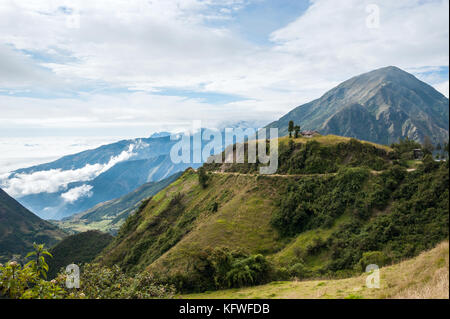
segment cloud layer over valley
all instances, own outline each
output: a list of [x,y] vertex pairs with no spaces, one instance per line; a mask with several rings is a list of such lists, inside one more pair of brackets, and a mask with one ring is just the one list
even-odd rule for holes
[[[49,193],[55,193],[67,189],[68,184],[76,182],[83,182],[92,180],[118,163],[129,159],[136,154],[133,152],[135,145],[132,144],[127,151],[122,151],[118,156],[112,156],[108,162],[104,164],[88,164],[83,167],[78,169],[68,170],[55,169],[40,171],[29,173],[15,173],[11,176],[4,174],[2,179],[0,179],[0,187],[12,196],[19,198],[30,194]],[[90,190],[85,184],[84,187],[79,187],[70,190],[61,196],[67,201],[72,202],[82,194],[86,195]]]

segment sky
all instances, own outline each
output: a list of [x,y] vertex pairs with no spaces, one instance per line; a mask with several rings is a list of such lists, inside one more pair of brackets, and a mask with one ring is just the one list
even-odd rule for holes
[[118,139],[149,136],[152,132],[173,130],[188,126],[194,120],[202,120],[205,125],[212,127],[239,121],[269,123],[297,106],[316,98],[347,78],[384,66],[395,65],[427,82],[448,97],[449,93],[449,0],[443,0],[338,0],[220,0],[0,0],[0,168],[0,172],[22,165],[34,164]]

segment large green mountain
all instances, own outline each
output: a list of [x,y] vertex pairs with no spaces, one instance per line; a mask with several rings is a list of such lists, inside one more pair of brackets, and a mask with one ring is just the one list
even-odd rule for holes
[[[256,164],[204,164],[201,171],[188,170],[178,179],[153,197],[124,223],[113,242],[104,250],[97,260],[106,265],[118,265],[127,272],[133,273],[148,270],[163,282],[173,283],[183,291],[200,291],[259,284],[272,280],[334,276],[344,276],[360,272],[368,262],[381,265],[417,255],[421,251],[431,248],[448,236],[448,185],[448,162],[436,163],[428,156],[423,163],[405,160],[400,147],[392,148],[338,136],[319,136],[311,139],[301,138],[297,139],[279,138],[279,171],[273,175],[258,175]],[[206,182],[200,183],[199,176],[206,176]]]
[[61,228],[76,232],[90,230],[100,230],[115,235],[122,224],[128,216],[138,209],[142,201],[154,195],[177,179],[181,174],[181,172],[157,182],[150,182],[143,185],[131,192],[121,197],[105,202],[99,204],[88,210],[64,219],[60,221],[55,221]]
[[0,262],[6,261],[15,255],[21,255],[22,257],[28,252],[33,250],[33,242],[46,244],[47,247],[51,247],[67,235],[67,234],[54,225],[39,218],[20,204],[0,188]]
[[322,134],[332,134],[351,137],[387,145],[406,137],[413,140],[422,141],[428,135],[435,143],[448,141],[449,131],[449,100],[429,85],[419,80],[412,75],[396,67],[391,66],[372,71],[349,79],[326,93],[318,99],[297,107],[276,121],[267,126],[279,128],[281,135],[286,135],[289,121],[292,120],[303,129],[317,130]]

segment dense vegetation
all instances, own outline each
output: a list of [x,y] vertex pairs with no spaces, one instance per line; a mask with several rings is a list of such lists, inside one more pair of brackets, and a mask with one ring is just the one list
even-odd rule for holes
[[125,275],[117,266],[109,268],[95,264],[86,264],[81,268],[80,283],[79,288],[66,288],[67,274],[61,273],[54,279],[50,281],[46,280],[49,267],[45,258],[52,258],[51,253],[46,250],[43,245],[34,245],[34,251],[29,253],[26,258],[31,259],[24,265],[16,261],[9,262],[5,265],[0,264],[0,298],[25,299],[95,299],[99,298],[104,299],[118,298],[125,299],[171,298],[176,290],[171,286],[157,284],[151,274],[144,272],[132,277]]
[[[277,203],[279,207],[274,213],[272,219],[273,226],[283,235],[292,236],[300,233],[308,229],[332,226],[334,220],[354,205],[357,200],[356,196],[362,189],[366,181],[369,177],[370,173],[367,169],[359,168],[346,168],[340,170],[337,175],[316,178],[312,177],[308,178],[304,178],[297,181],[291,180],[284,186],[285,190],[280,191],[282,195],[277,198]],[[368,206],[373,205],[374,197],[379,194],[369,194],[366,199],[371,203],[358,203],[362,208]],[[365,213],[357,211],[358,215]]]
[[236,288],[261,284],[268,282],[271,278],[271,266],[267,260],[263,255],[259,254],[250,255],[242,251],[232,250],[222,247],[208,248],[193,254],[189,258],[189,264],[191,269],[187,272],[178,272],[168,277],[162,276],[158,278],[162,282],[167,282],[172,284],[180,291],[200,291],[230,288]]
[[[393,265],[383,267],[380,272],[381,276],[380,289],[373,289],[360,285],[367,279],[367,274],[360,274],[345,279],[333,278],[322,278],[313,280],[274,281],[268,284],[238,289],[229,289],[182,295],[182,298],[191,299],[270,299],[274,298],[305,299],[384,299],[388,298],[415,299],[449,299],[449,244],[447,240],[430,250],[423,252],[418,256]],[[382,265],[376,259],[375,264]]]
[[127,220],[114,241],[102,254],[98,261],[107,266],[117,265],[131,275],[149,270],[159,284],[173,284],[179,291],[201,291],[253,285],[279,279],[347,276],[362,271],[369,262],[380,266],[414,256],[448,237],[448,162],[436,162],[428,155],[422,161],[414,160],[414,149],[421,147],[407,139],[386,147],[330,135],[309,139],[281,138],[280,169],[275,176],[256,175],[258,164],[204,164],[204,171],[188,170],[174,183],[143,204],[140,210]]
[[66,266],[73,263],[76,264],[81,264],[88,263],[94,260],[97,255],[111,242],[113,238],[111,235],[97,231],[89,231],[69,236],[68,236],[55,246],[50,249],[50,252],[54,258],[50,258],[48,262],[49,268],[48,277],[51,279],[55,278],[57,274],[61,269],[65,269]]
[[[355,269],[361,271],[367,259],[376,259],[380,265],[417,255],[421,251],[431,248],[439,242],[448,237],[449,220],[448,162],[438,164],[429,159],[415,171],[408,173],[400,166],[394,166],[379,175],[369,176],[367,171],[360,169],[349,169],[339,172],[336,176],[313,183],[306,179],[288,184],[286,193],[279,197],[279,207],[273,216],[272,223],[283,236],[295,236],[307,230],[321,228],[330,230],[341,214],[347,214],[349,220],[336,226],[325,240],[318,236],[307,248],[296,250],[296,256],[289,261],[297,265],[299,271],[292,269],[289,273],[298,277],[308,277],[334,273]],[[314,269],[303,266],[305,260],[316,258],[322,254],[328,257],[321,267]]]
[[392,192],[390,197],[387,192],[378,205],[383,208],[392,200],[391,206],[388,214],[382,214],[373,218],[369,223],[362,225],[360,219],[354,219],[350,222],[341,226],[331,237],[327,244],[333,253],[328,269],[335,271],[342,269],[353,267],[362,256],[363,252],[372,251],[383,251],[388,258],[395,261],[414,256],[424,250],[432,248],[439,242],[448,237],[449,227],[449,193],[448,162],[438,165],[430,161],[425,163],[417,171],[407,174],[402,182],[395,179],[395,175],[387,174],[385,178],[386,189]]

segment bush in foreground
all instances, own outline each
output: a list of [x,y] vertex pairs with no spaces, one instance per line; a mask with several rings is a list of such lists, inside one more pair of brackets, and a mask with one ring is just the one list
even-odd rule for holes
[[167,285],[156,284],[152,275],[146,272],[143,272],[133,277],[126,276],[117,265],[111,268],[102,266],[98,264],[86,264],[82,267],[80,281],[80,289],[70,289],[65,288],[66,278],[66,274],[61,273],[54,279],[50,281],[46,281],[48,266],[44,258],[53,256],[41,245],[34,244],[35,250],[28,254],[26,258],[32,258],[29,262],[22,266],[19,262],[13,261],[9,262],[5,265],[0,264],[0,298],[21,299],[82,299],[86,298],[95,299],[112,299],[116,298],[127,299],[172,298],[176,292],[173,286]]

